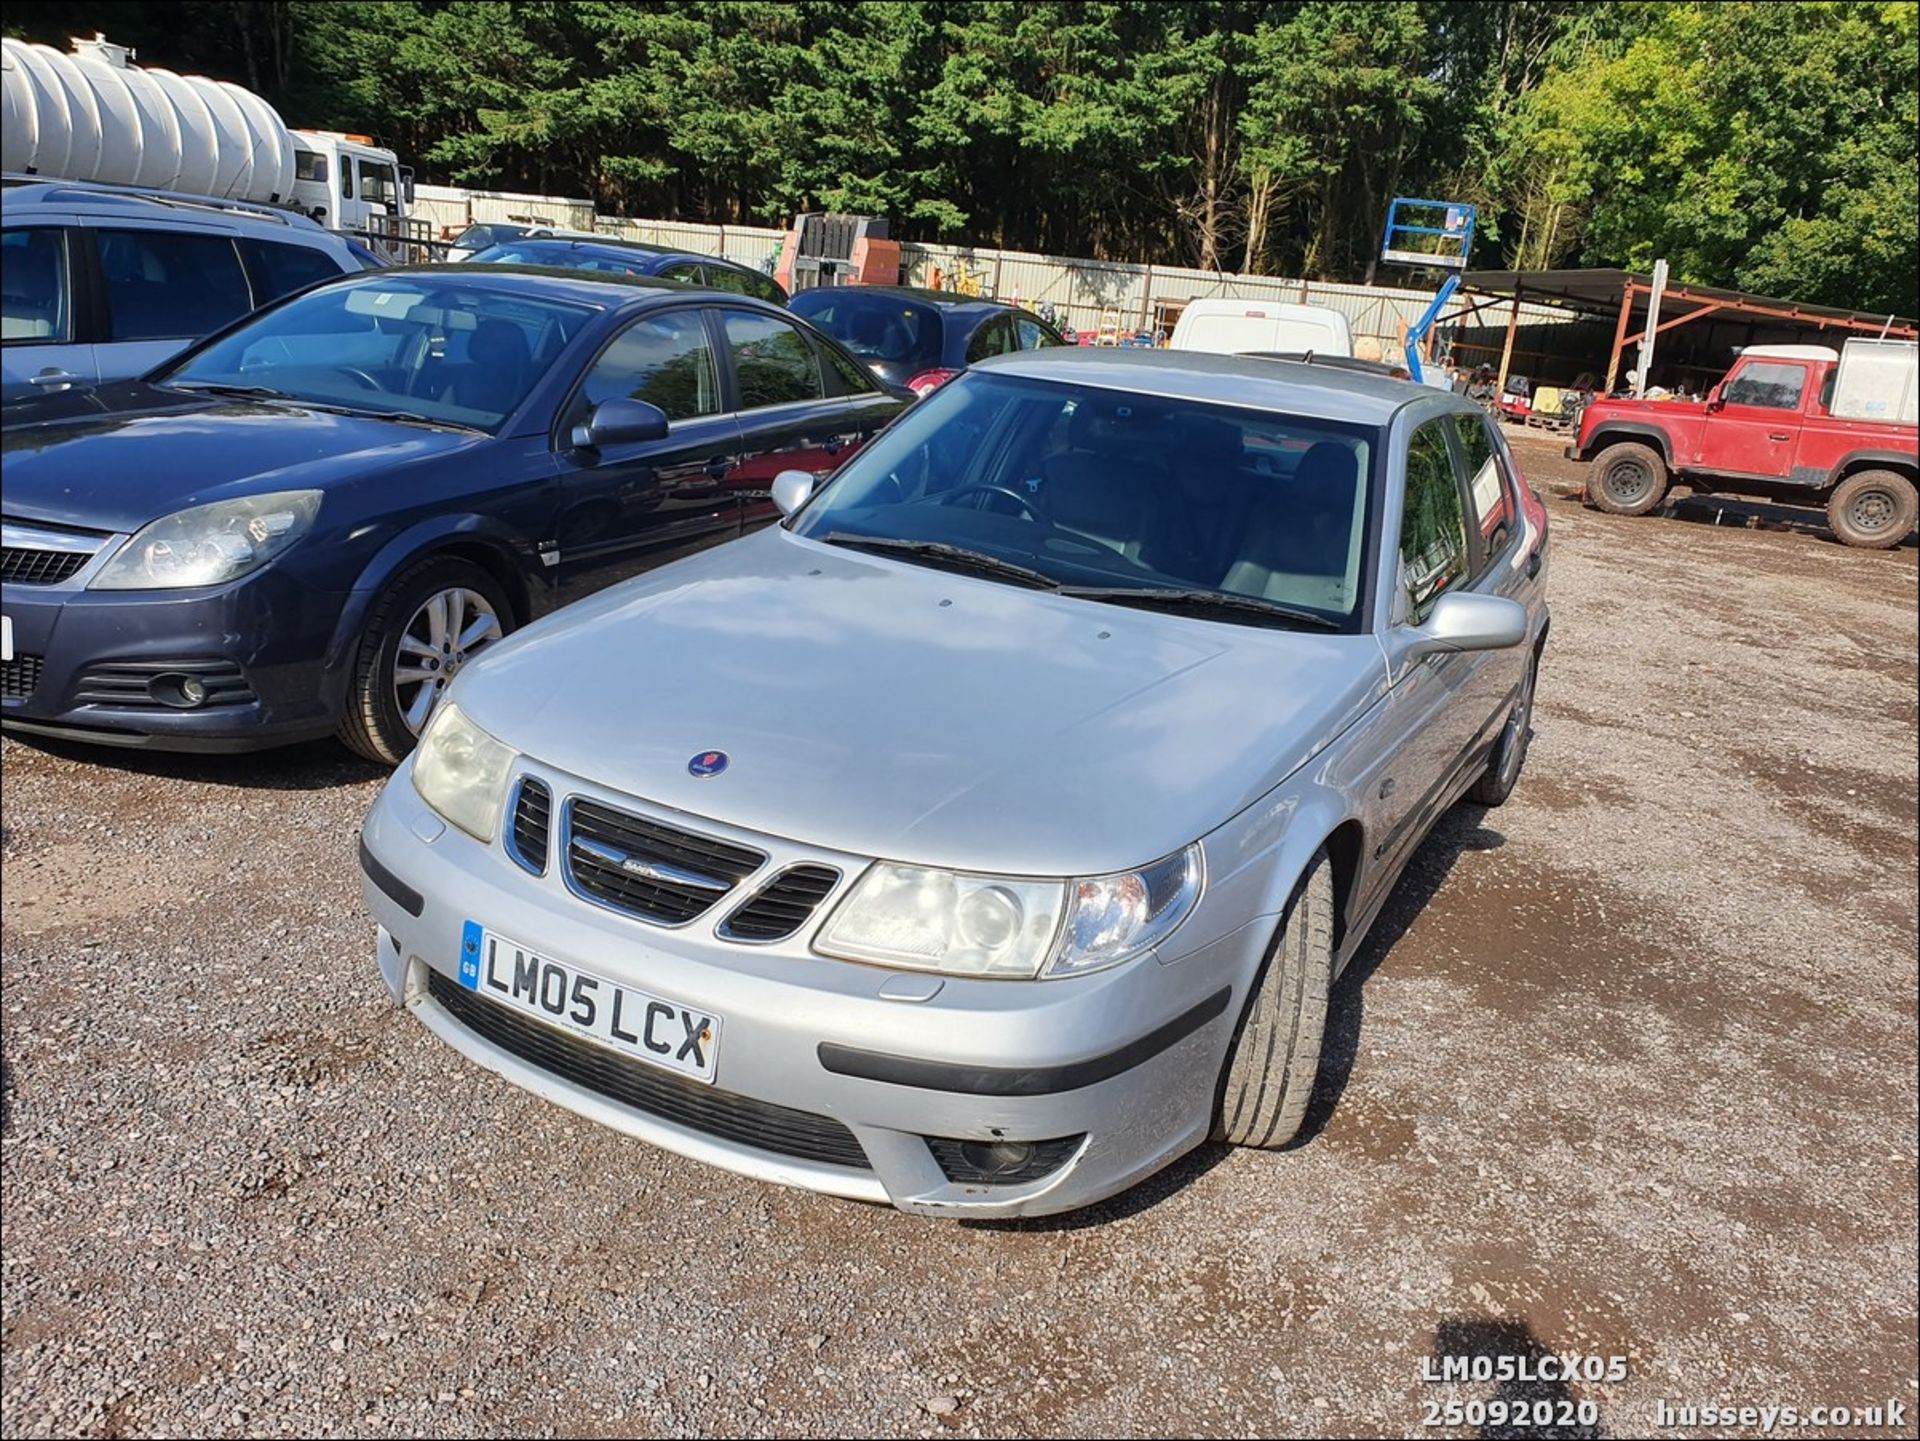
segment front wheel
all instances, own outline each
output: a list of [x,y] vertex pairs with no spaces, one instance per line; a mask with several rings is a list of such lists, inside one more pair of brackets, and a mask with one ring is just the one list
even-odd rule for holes
[[368,759],[392,765],[403,759],[411,750],[454,675],[473,656],[504,635],[513,622],[513,611],[499,584],[476,565],[451,557],[428,557],[401,571],[374,602],[360,637],[346,709],[337,732],[344,743]]
[[1607,513],[1625,516],[1644,515],[1657,507],[1665,496],[1669,485],[1669,474],[1664,459],[1657,450],[1639,443],[1619,443],[1608,447],[1595,458],[1588,475],[1586,493],[1589,503]]
[[1848,477],[1835,488],[1827,507],[1828,522],[1835,535],[1847,545],[1864,548],[1889,548],[1899,544],[1911,532],[1920,511],[1920,497],[1911,481],[1891,470],[1869,470]]
[[1332,977],[1334,922],[1334,896],[1331,862],[1324,848],[1316,851],[1296,892],[1241,1020],[1221,1076],[1214,1135],[1231,1144],[1271,1149],[1284,1146],[1296,1136],[1305,1118],[1319,1066]]

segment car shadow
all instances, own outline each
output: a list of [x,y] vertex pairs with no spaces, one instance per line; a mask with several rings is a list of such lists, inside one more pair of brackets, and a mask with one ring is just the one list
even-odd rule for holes
[[[1844,546],[1828,525],[1822,510],[1713,493],[1685,493],[1671,497],[1656,512],[1659,516],[1705,525],[1778,531],[1810,536],[1830,545]],[[1920,549],[1920,532],[1910,534],[1892,549]]]
[[[1436,1329],[1427,1374],[1446,1379],[1446,1362],[1483,1358],[1496,1379],[1504,1357],[1527,1364],[1508,1367],[1529,1375],[1493,1380],[1494,1393],[1484,1400],[1497,1408],[1502,1420],[1482,1422],[1472,1433],[1486,1441],[1519,1441],[1523,1438],[1548,1438],[1552,1441],[1595,1441],[1604,1436],[1596,1402],[1589,1400],[1593,1421],[1579,1421],[1580,1400],[1562,1378],[1539,1379],[1533,1375],[1543,1359],[1556,1354],[1537,1339],[1525,1321],[1507,1318],[1463,1317],[1444,1319]],[[1477,1385],[1470,1379],[1454,1382],[1464,1388]]]
[[94,745],[48,737],[8,732],[7,744],[29,747],[56,758],[154,778],[249,789],[312,791],[355,785],[385,777],[392,769],[360,758],[333,739],[322,739],[264,751],[223,754],[180,753]]
[[[1341,976],[1332,992],[1318,1078],[1301,1131],[1283,1150],[1290,1151],[1311,1143],[1325,1126],[1347,1084],[1357,1057],[1364,1013],[1363,985],[1443,884],[1462,854],[1498,849],[1506,843],[1505,835],[1486,826],[1487,808],[1462,801],[1443,816],[1410,861],[1360,949]],[[1085,1208],[1051,1217],[965,1220],[962,1225],[985,1230],[1065,1232],[1109,1224],[1139,1214],[1189,1186],[1227,1159],[1235,1148],[1211,1140],[1123,1193]]]

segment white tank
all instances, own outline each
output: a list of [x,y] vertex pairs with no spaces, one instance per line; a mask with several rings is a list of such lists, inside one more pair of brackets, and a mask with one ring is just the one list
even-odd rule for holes
[[126,50],[97,39],[76,42],[74,55],[8,38],[0,41],[0,169],[64,178],[143,186],[264,203],[286,203],[292,199],[295,161],[295,140],[275,110],[257,95],[231,83],[126,65]]

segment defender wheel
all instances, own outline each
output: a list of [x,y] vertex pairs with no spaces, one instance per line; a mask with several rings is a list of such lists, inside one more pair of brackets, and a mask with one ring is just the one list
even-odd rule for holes
[[391,765],[407,756],[453,676],[473,655],[504,635],[513,623],[513,610],[497,581],[473,564],[451,557],[428,557],[401,571],[375,601],[365,623],[357,649],[351,683],[338,733],[342,742],[369,759]]
[[1835,535],[1847,545],[1864,548],[1889,548],[1900,544],[1912,530],[1920,510],[1920,497],[1911,481],[1891,470],[1871,470],[1849,476],[1836,487],[1827,506],[1828,521]]
[[1586,496],[1590,504],[1607,513],[1625,516],[1643,515],[1655,509],[1665,497],[1669,484],[1669,472],[1658,450],[1639,443],[1620,443],[1607,447],[1593,462],[1587,479]]
[[1501,806],[1511,794],[1523,768],[1531,737],[1531,720],[1540,656],[1537,650],[1530,655],[1519,694],[1486,769],[1469,793],[1469,800],[1489,808]]
[[1325,1026],[1333,963],[1334,901],[1331,864],[1324,848],[1315,853],[1286,913],[1272,949],[1242,1017],[1222,1075],[1213,1134],[1231,1144],[1272,1149],[1284,1146],[1296,1136],[1304,1119],[1317,1074]]

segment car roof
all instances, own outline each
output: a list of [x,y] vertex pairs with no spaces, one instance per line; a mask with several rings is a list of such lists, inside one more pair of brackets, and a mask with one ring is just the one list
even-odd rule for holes
[[796,293],[793,299],[824,294],[838,295],[868,295],[909,299],[951,311],[974,309],[1002,311],[1024,309],[1007,302],[985,297],[967,296],[953,292],[905,286],[859,285],[844,287],[820,287]]
[[214,221],[246,227],[264,234],[293,235],[306,240],[340,238],[298,211],[209,196],[8,173],[4,179],[4,204],[9,213],[31,207],[124,217],[143,214],[153,219],[183,222]]
[[1256,357],[1129,347],[1054,347],[992,356],[975,364],[975,370],[1170,398],[1321,417],[1334,421],[1383,426],[1403,407],[1424,401],[1455,401],[1454,408],[1477,414],[1479,408],[1446,392],[1400,380],[1329,367],[1283,364]]
[[650,296],[663,299],[701,296],[752,305],[766,305],[753,297],[656,277],[558,267],[464,261],[431,263],[394,267],[375,272],[361,272],[362,278],[379,279],[411,274],[486,289],[487,282],[510,276],[526,279],[528,293],[553,299],[568,300],[598,308],[608,308]]
[[742,268],[721,258],[658,246],[611,240],[589,240],[559,236],[537,236],[527,235],[503,243],[518,249],[541,247],[543,251],[573,250],[611,260],[686,260],[720,265],[735,269]]

